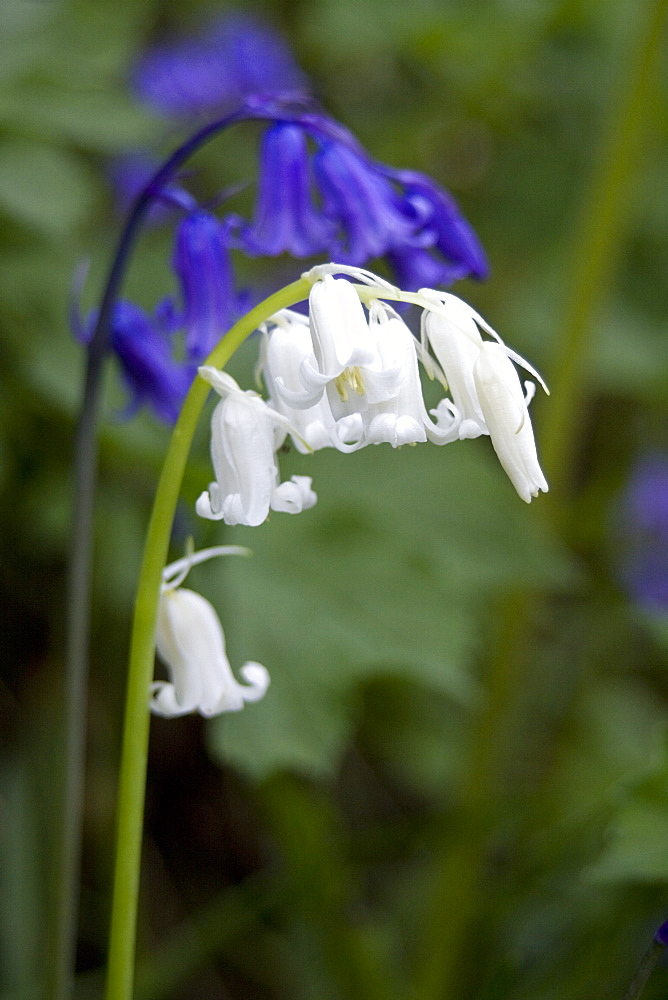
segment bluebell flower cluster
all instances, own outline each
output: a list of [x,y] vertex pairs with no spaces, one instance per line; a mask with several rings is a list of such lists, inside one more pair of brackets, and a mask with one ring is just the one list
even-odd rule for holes
[[272,30],[243,15],[226,16],[214,20],[201,34],[156,46],[146,52],[135,68],[132,81],[135,95],[155,112],[171,118],[190,118],[207,114],[221,114],[236,107],[251,95],[289,94],[294,96],[307,94],[309,90],[306,78],[295,62],[289,48],[280,36]]
[[[113,316],[112,344],[134,403],[149,403],[160,418],[172,420],[192,373],[243,311],[244,299],[235,289],[232,254],[239,251],[253,257],[325,258],[358,268],[383,259],[405,290],[447,286],[464,277],[485,278],[489,269],[482,245],[450,194],[430,178],[416,171],[395,169],[372,159],[350,132],[323,112],[308,95],[307,83],[281,38],[241,16],[216,22],[205,36],[152,49],[138,65],[134,78],[135,92],[146,104],[165,115],[180,118],[228,110],[228,116],[205,125],[190,142],[245,121],[262,122],[254,207],[247,218],[231,210],[227,193],[224,213],[201,207],[183,184],[180,167],[152,169],[146,158],[134,157],[116,165],[116,177],[127,198],[149,185],[154,204],[144,221],[177,220],[172,264],[176,288],[150,315],[124,302]],[[147,341],[141,351],[130,344],[131,330]]]
[[[142,405],[149,405],[160,420],[170,424],[176,420],[183,400],[196,373],[197,365],[175,363],[173,345],[161,322],[159,310],[153,315],[130,301],[120,300],[115,303],[110,320],[110,348],[119,362],[122,380],[129,394],[128,404],[119,416],[126,418],[132,417]],[[97,312],[93,312],[84,323],[73,310],[72,323],[76,337],[84,344],[90,341],[97,317]]]
[[644,457],[637,465],[624,492],[621,503],[622,575],[623,581],[631,597],[648,610],[659,611],[668,609],[668,455],[655,454]]
[[430,178],[416,171],[394,170],[370,158],[351,133],[322,113],[292,113],[287,110],[265,131],[260,152],[258,194],[253,223],[240,226],[238,241],[247,254],[271,256],[286,252],[301,258],[325,253],[342,263],[357,267],[385,256],[393,266],[402,287],[409,289],[449,284],[468,275],[480,279],[487,277],[488,265],[484,251],[471,226],[460,213],[453,198]]

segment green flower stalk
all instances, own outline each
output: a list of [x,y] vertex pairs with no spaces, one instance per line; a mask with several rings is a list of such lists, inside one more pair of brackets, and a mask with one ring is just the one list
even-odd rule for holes
[[[136,601],[130,656],[118,799],[116,855],[106,994],[107,1000],[130,1000],[133,994],[135,946],[150,714],[148,696],[153,675],[156,625],[163,570],[166,562],[173,519],[195,428],[210,388],[197,377],[188,394],[174,429],[158,486],[148,530]],[[290,306],[308,296],[309,284],[303,278],[271,296],[240,320],[228,333],[207,360],[210,365],[223,368],[246,337],[276,311]]]
[[[313,506],[317,499],[306,476],[280,483],[276,452],[288,432],[305,453],[324,446],[350,452],[370,444],[432,443],[438,445],[487,433],[519,495],[527,502],[547,485],[538,466],[527,405],[533,394],[533,382],[523,390],[511,359],[532,371],[469,306],[453,296],[435,292],[407,293],[360,269],[330,263],[315,268],[253,309],[226,334],[202,367],[187,396],[170,441],[151,516],[137,594],[131,647],[119,790],[117,844],[106,1000],[128,1000],[132,997],[150,708],[162,715],[197,709],[206,714],[238,708],[264,694],[269,680],[263,666],[252,664],[246,678],[252,687],[242,688],[231,676],[213,607],[193,593],[173,611],[172,619],[158,635],[158,644],[182,692],[191,694],[209,678],[204,700],[191,696],[187,709],[177,703],[173,685],[152,684],[159,606],[165,589],[178,587],[181,562],[187,567],[188,557],[165,570],[172,524],[194,431],[211,385],[222,397],[212,417],[212,455],[216,479],[197,502],[197,512],[204,517],[252,526],[262,523],[272,510],[296,514]],[[428,373],[448,385],[437,361],[416,341],[399,315],[384,300],[412,302],[436,319],[439,328],[437,358],[443,355],[449,383],[459,379],[477,421],[474,434],[453,398],[444,397],[430,416],[425,409],[418,372],[418,358]],[[258,393],[241,389],[222,369],[245,338],[259,327],[263,332],[262,355],[265,381],[282,412],[268,405]],[[208,640],[197,637],[187,649],[191,612],[205,622]],[[289,310],[290,305],[309,297],[309,321]],[[154,694],[168,688],[169,712]],[[342,272],[361,281],[360,285],[332,275]],[[483,342],[478,327],[493,338]],[[297,334],[285,341],[286,329]],[[189,558],[200,562],[205,552]]]

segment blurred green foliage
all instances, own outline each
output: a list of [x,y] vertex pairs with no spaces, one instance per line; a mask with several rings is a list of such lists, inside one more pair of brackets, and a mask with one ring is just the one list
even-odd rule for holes
[[[665,755],[668,627],[631,606],[618,585],[617,497],[637,453],[667,446],[666,316],[668,244],[667,113],[664,64],[645,96],[645,128],[623,200],[618,245],[605,263],[605,295],[588,328],[589,359],[567,494],[521,504],[483,439],[445,448],[373,449],[354,455],[283,456],[284,468],[313,476],[319,505],[295,519],[279,514],[257,530],[195,524],[192,501],[210,478],[205,425],[194,450],[176,530],[175,551],[191,531],[198,545],[230,540],[253,548],[253,558],[200,567],[191,578],[220,610],[234,666],[251,657],[268,665],[273,682],[265,702],[204,726],[198,718],[153,723],[137,997],[404,998],[418,981],[434,881],[448,846],[474,839],[473,916],[461,922],[452,1000],[620,998],[655,927],[668,915],[668,777]],[[92,261],[83,304],[93,307],[121,224],[106,177],[110,157],[137,148],[166,153],[181,136],[134,104],[126,82],[134,59],[158,35],[192,29],[211,6],[151,0],[120,4],[107,0],[5,0],[0,7],[0,518],[0,588],[2,592],[0,979],[5,1000],[40,996],[59,758],[64,576],[69,526],[71,438],[81,388],[82,356],[67,326],[72,274],[82,257]],[[453,190],[490,253],[492,279],[455,288],[549,378],[563,339],[575,241],[621,73],[648,4],[611,0],[427,0],[389,5],[372,0],[267,1],[252,8],[284,31],[324,101],[380,160],[428,171]],[[124,395],[110,371],[102,436],[80,947],[80,996],[97,995],[107,932],[116,774],[130,617],[144,531],[168,432],[145,415],[119,424]],[[521,596],[508,685],[485,777],[493,791],[481,830],[462,830],[462,792],[491,696],[489,678],[509,614],[508,594]],[[252,171],[256,135],[252,129],[222,138],[198,156],[195,182],[204,198]],[[129,276],[128,292],[150,307],[171,287],[168,231],[143,236]],[[301,264],[239,262],[245,283],[279,284],[296,276]],[[645,997],[666,995],[666,968],[656,971]],[[253,362],[251,343],[232,367],[248,381]],[[538,438],[552,402],[535,408]]]

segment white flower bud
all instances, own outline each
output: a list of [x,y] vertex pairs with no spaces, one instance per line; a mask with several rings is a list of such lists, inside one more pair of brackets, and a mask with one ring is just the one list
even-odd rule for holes
[[150,708],[153,713],[165,717],[172,717],[195,712],[207,717],[242,709],[245,703],[260,700],[266,692],[270,682],[267,670],[260,663],[248,662],[239,671],[246,684],[241,684],[235,679],[226,655],[223,629],[212,605],[202,596],[189,589],[165,589],[161,595],[157,622],[156,641],[157,651],[167,668],[171,680],[154,682],[151,686]]

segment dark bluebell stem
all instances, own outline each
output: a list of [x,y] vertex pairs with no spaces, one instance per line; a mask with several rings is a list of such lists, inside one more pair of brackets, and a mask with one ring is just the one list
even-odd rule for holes
[[98,454],[97,431],[99,416],[103,364],[109,348],[111,320],[134,245],[151,204],[190,156],[227,127],[245,120],[272,118],[278,108],[244,107],[202,128],[175,151],[153,176],[137,197],[121,235],[112,264],[93,331],[88,344],[83,396],[74,445],[74,498],[67,592],[66,630],[66,651],[63,720],[64,729],[62,811],[60,827],[57,831],[55,864],[56,882],[51,926],[53,930],[46,962],[46,995],[52,1000],[67,1000],[71,993],[74,974],[78,910],[78,878],[81,848],[81,827],[86,731],[93,513]]
[[642,957],[629,988],[624,996],[624,1000],[636,1000],[640,997],[649,978],[668,944],[668,921],[658,928],[650,945]]

